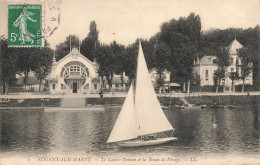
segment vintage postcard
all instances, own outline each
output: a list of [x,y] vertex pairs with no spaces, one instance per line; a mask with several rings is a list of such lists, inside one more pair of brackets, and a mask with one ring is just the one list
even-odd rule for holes
[[260,0],[188,0],[72,0],[0,0],[0,7],[0,130],[0,165],[72,165],[107,164],[111,165],[140,164],[173,164],[198,165],[202,164],[245,165],[260,165],[260,4]]

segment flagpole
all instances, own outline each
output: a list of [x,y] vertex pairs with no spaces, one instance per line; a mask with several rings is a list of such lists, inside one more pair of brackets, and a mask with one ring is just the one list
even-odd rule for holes
[[79,40],[79,54],[80,52],[80,38]]
[[55,56],[55,51],[56,47],[55,42],[54,40],[54,52],[53,59]]
[[70,53],[71,51],[71,34],[70,36]]

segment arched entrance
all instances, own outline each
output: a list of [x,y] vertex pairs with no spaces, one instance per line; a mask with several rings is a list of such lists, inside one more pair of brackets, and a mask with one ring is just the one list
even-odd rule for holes
[[65,87],[63,88],[68,88],[70,89],[70,93],[80,93],[82,88],[88,84],[89,72],[85,65],[80,62],[76,61],[73,61],[68,63],[62,68],[61,75],[62,78],[63,76],[64,82],[62,85]]

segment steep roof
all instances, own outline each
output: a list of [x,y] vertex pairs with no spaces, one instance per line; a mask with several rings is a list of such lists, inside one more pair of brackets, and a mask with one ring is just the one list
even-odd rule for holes
[[[40,84],[40,81],[34,76],[28,76],[27,85],[36,85]],[[23,85],[24,84],[23,81],[24,78],[22,77],[18,77],[17,80],[16,85]]]
[[236,37],[228,47],[229,53],[231,55],[237,54],[237,50],[243,47],[236,39]]
[[[155,68],[151,68],[150,70],[149,68],[149,73],[153,72],[153,71],[157,72],[157,69]],[[165,68],[164,72],[170,74],[172,73],[166,69]]]
[[216,59],[216,56],[205,56],[203,57],[202,57],[200,61],[200,65],[212,65],[213,63],[213,59]]
[[[96,63],[91,61],[79,52],[78,53],[77,51],[77,55],[90,63],[90,64],[95,65],[96,65]],[[69,54],[68,54],[58,61],[57,61],[56,65],[57,63],[57,65],[66,59],[73,54],[72,53],[71,51]],[[72,49],[73,52],[73,49],[77,50],[78,51],[78,49],[74,48]]]

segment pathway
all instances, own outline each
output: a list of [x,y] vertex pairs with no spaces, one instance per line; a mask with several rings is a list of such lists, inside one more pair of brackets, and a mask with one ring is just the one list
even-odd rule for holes
[[188,107],[192,107],[192,105],[188,103],[188,101],[183,97],[181,97],[180,100],[183,101],[184,105],[187,105]]
[[85,107],[85,98],[63,98],[61,103],[61,107],[66,108],[80,108]]

